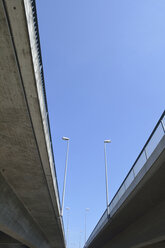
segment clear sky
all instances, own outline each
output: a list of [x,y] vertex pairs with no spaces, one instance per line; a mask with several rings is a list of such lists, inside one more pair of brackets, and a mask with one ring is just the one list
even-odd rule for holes
[[[60,192],[62,195],[65,162],[66,144],[60,137],[65,136],[71,137],[70,144],[66,190],[65,207],[70,207],[69,232],[69,248],[83,247],[84,241],[85,208],[90,208],[87,217],[87,237],[91,232],[106,208],[105,187],[104,154],[104,139],[111,139],[112,143],[107,146],[109,189],[109,199],[113,197],[132,165],[146,141],[163,111],[165,103],[165,0],[159,0],[41,0],[37,0],[37,7],[43,63],[51,129],[56,167]],[[66,227],[67,217],[66,208],[64,211],[64,221]],[[82,233],[80,242],[80,230]]]

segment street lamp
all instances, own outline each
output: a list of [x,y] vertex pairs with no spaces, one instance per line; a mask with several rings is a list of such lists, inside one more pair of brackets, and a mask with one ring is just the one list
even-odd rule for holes
[[106,199],[107,211],[107,215],[109,215],[109,211],[108,204],[109,203],[108,198],[108,182],[107,169],[107,165],[106,150],[106,145],[107,143],[111,143],[111,140],[104,140],[104,148],[105,162],[105,172],[106,186]]
[[69,212],[70,208],[68,207],[66,207],[67,213],[67,231],[66,242],[68,248],[69,246]]
[[62,201],[61,216],[62,218],[63,214],[64,201],[65,193],[66,180],[67,168],[67,163],[68,159],[69,145],[69,138],[65,137],[62,137],[62,140],[67,141],[67,146],[66,159],[65,168],[64,181],[63,188]]
[[86,218],[87,212],[91,209],[87,208],[85,210],[85,244],[86,242]]
[[81,237],[82,231],[80,230],[79,243],[79,248],[81,248]]

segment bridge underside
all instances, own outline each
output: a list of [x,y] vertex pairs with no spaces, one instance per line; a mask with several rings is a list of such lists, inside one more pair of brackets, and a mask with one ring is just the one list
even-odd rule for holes
[[49,140],[49,134],[45,132],[42,114],[42,110],[46,107],[41,96],[43,92],[38,93],[37,83],[42,86],[40,80],[40,67],[36,72],[33,67],[38,63],[38,56],[35,57],[35,64],[31,49],[35,50],[36,44],[35,35],[34,40],[30,41],[29,37],[30,33],[33,34],[34,30],[29,31],[28,27],[33,20],[33,16],[31,16],[31,1],[15,0],[0,0],[0,159],[0,231],[17,240],[21,244],[0,244],[0,247],[23,247],[21,243],[31,248],[61,248],[65,247],[62,224],[59,214],[60,209],[54,168],[50,154],[50,149],[47,145]]

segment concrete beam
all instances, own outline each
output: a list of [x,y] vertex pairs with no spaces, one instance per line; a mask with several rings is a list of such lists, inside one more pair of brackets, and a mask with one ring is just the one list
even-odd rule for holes
[[[30,214],[27,210],[22,204],[22,203],[18,198],[11,188],[6,182],[2,175],[0,173],[0,190],[1,188],[0,197],[0,226],[1,234],[0,238],[2,243],[7,241],[8,243],[12,243],[17,241],[17,244],[20,243],[25,245],[31,248],[50,248],[50,246],[48,242],[39,228],[30,215]],[[9,236],[5,236],[3,233],[7,234]],[[1,248],[2,244],[0,244]]]

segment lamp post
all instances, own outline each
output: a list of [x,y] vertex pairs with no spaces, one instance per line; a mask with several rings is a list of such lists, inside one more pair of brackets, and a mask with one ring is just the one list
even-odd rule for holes
[[91,209],[87,208],[85,210],[85,244],[86,242],[86,218],[87,212]]
[[67,146],[66,159],[65,168],[64,181],[63,188],[62,201],[61,216],[62,218],[63,214],[64,201],[65,193],[66,180],[67,168],[68,156],[69,148],[69,138],[65,137],[62,137],[62,140],[67,141]]
[[80,231],[79,242],[79,248],[81,248],[81,237],[82,231]]
[[106,199],[107,211],[107,215],[109,215],[109,210],[108,206],[109,202],[108,197],[108,182],[107,169],[107,165],[106,150],[106,145],[107,143],[111,143],[111,140],[104,140],[104,148],[105,162],[105,172],[106,186]]
[[66,240],[67,248],[69,247],[69,212],[70,208],[68,207],[66,207],[67,213],[67,231]]

